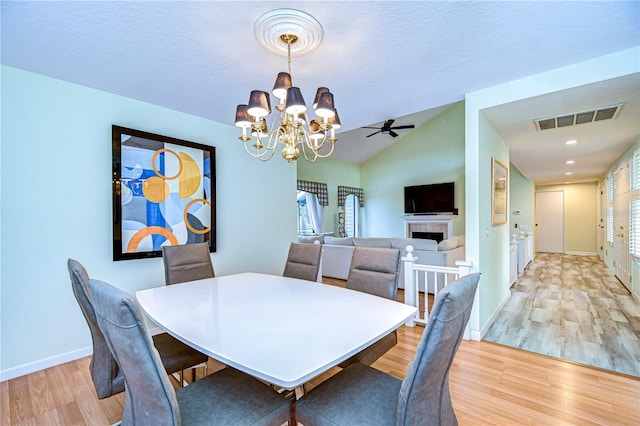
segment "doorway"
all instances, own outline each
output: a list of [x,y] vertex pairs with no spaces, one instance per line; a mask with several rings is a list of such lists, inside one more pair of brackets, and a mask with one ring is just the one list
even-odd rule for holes
[[535,203],[535,234],[536,252],[557,253],[564,253],[564,191],[542,191],[536,192]]

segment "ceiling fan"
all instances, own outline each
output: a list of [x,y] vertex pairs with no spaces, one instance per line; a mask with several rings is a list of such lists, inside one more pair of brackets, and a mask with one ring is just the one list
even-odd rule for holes
[[395,120],[391,119],[385,121],[382,127],[372,127],[366,126],[361,128],[377,129],[379,130],[365,137],[370,137],[378,133],[387,134],[392,135],[390,136],[395,137],[400,136],[393,130],[414,128],[414,124],[408,125],[397,126],[391,127]]

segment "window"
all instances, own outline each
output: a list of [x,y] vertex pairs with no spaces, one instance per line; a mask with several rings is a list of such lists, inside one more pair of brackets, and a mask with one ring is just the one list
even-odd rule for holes
[[606,238],[609,245],[613,247],[613,232],[614,224],[613,226],[614,214],[613,204],[614,184],[614,180],[612,176],[609,175],[607,183],[607,197],[606,220]]
[[359,212],[359,201],[358,197],[353,194],[346,195],[344,208],[345,210],[345,231],[346,237],[359,237],[359,228],[358,224]]
[[630,206],[630,223],[629,246],[629,250],[631,255],[637,258],[640,258],[640,199],[634,198]]
[[316,194],[304,191],[298,190],[297,195],[298,217],[298,234],[321,234],[322,212],[322,207],[319,202],[318,197]]
[[629,251],[631,255],[637,258],[640,258],[640,149],[633,154],[630,166],[630,176],[631,200],[629,214]]
[[606,221],[607,219],[606,226],[607,241],[612,247],[613,243],[613,212],[614,214],[613,206],[607,206]]
[[307,201],[305,196],[306,192],[302,191],[298,191],[297,199],[298,217],[298,234],[313,234],[313,228],[309,216],[307,206]]
[[630,166],[631,166],[630,181],[630,186],[632,191],[640,190],[640,150],[637,150],[633,155]]

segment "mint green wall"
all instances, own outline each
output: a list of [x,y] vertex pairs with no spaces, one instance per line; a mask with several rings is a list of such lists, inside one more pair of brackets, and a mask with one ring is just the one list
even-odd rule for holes
[[[338,235],[337,214],[338,210],[337,201],[337,186],[345,186],[360,187],[360,172],[359,165],[340,161],[329,158],[324,158],[312,163],[307,162],[303,160],[298,160],[297,173],[298,179],[326,183],[329,199],[329,205],[323,208],[322,225],[322,233],[333,232],[336,237]],[[367,200],[367,194],[365,191],[365,207]]]
[[[505,262],[508,257],[511,231],[508,223],[494,226],[492,224],[492,172],[493,158],[506,165],[510,164],[508,147],[482,114],[479,121],[480,159],[480,182],[488,182],[479,189],[480,195],[479,219],[480,227],[480,262],[482,266],[483,290],[479,295],[480,319],[482,325],[490,319],[491,313],[499,309],[501,302],[509,297],[509,262]],[[511,200],[508,200],[507,212],[511,210]],[[509,170],[509,178],[511,175],[511,170]]]
[[[527,178],[518,170],[516,166],[510,163],[509,178],[510,192],[510,219],[509,226],[511,234],[520,232],[520,227],[525,224],[527,232],[534,232],[535,200],[535,183]],[[517,209],[522,213],[518,215],[513,214]]]
[[465,212],[464,197],[465,173],[464,150],[464,102],[458,102],[399,140],[389,147],[361,165],[361,180],[365,193],[366,202],[363,222],[364,236],[373,237],[384,237],[405,236],[405,224],[402,218],[404,214],[404,186],[454,181],[455,185],[456,206],[459,210],[459,215],[454,219],[453,228],[454,235],[464,234],[464,216]]
[[2,206],[1,263],[1,335],[0,372],[2,380],[90,354],[91,343],[89,330],[72,293],[66,266],[67,258],[72,257],[82,262],[91,275],[109,282],[129,292],[164,284],[162,258],[112,262],[111,149],[111,125],[114,124],[216,146],[217,204],[217,253],[211,254],[215,270],[220,275],[244,271],[282,273],[289,245],[296,237],[296,217],[295,204],[296,170],[279,158],[263,163],[248,156],[238,141],[236,128],[108,93],[3,66],[1,70],[2,97],[0,202]]
[[545,191],[562,191],[564,194],[564,231],[565,253],[572,254],[576,254],[597,255],[597,233],[598,229],[597,218],[598,186],[598,182],[581,183],[557,185],[536,186],[536,191],[540,192]]

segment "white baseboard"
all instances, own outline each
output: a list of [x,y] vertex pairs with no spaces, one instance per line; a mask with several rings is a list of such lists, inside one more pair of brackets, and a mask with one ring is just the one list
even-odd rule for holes
[[[497,308],[491,315],[485,324],[485,326],[480,330],[479,335],[477,340],[482,340],[495,320],[498,315],[508,301],[511,294],[509,294],[500,304]],[[477,331],[473,333],[478,333]]]
[[84,348],[47,358],[15,367],[0,371],[0,382],[13,379],[25,375],[48,368],[59,365],[82,358],[93,354],[92,346],[88,347]]
[[[76,360],[93,354],[93,349],[91,345],[87,347],[83,348],[37,361],[0,371],[0,382],[13,379],[21,376]],[[152,325],[149,329],[151,335],[155,335],[164,331],[158,326]]]
[[481,333],[478,331],[471,331],[470,334],[470,339],[468,340],[480,341],[482,337]]
[[564,253],[568,255],[587,256],[598,256],[598,253],[594,252],[587,252],[571,251],[567,251]]

